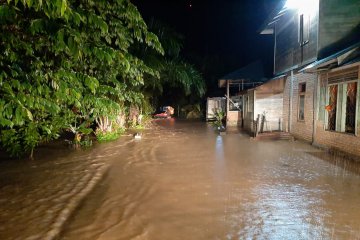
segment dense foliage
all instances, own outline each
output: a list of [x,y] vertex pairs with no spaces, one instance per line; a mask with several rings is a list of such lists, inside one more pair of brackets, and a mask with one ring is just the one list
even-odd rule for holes
[[[160,74],[160,78],[146,75],[146,79],[150,80],[145,82],[145,93],[150,92],[153,98],[163,95],[165,90],[165,96],[171,96],[174,98],[177,94],[183,98],[189,99],[189,95],[195,96],[195,99],[199,100],[201,96],[203,96],[205,92],[205,83],[200,73],[191,65],[182,59],[180,55],[182,48],[182,43],[183,37],[172,29],[172,28],[160,22],[153,20],[151,20],[148,28],[158,36],[164,50],[164,56],[159,57],[159,53],[151,49],[146,49],[142,54],[145,63],[150,66]],[[178,104],[182,100],[179,98],[173,100],[173,104]]]
[[0,0],[0,49],[2,53],[0,61],[0,142],[2,147],[14,156],[28,151],[32,155],[33,150],[39,143],[57,138],[64,129],[74,134],[73,144],[80,143],[82,137],[96,129],[95,133],[100,136],[120,131],[134,106],[138,109],[148,104],[143,94],[144,76],[151,76],[151,79],[160,79],[160,73],[157,69],[146,64],[136,50],[140,46],[144,49],[150,49],[159,56],[163,55],[164,51],[157,36],[149,31],[137,8],[128,0],[56,0],[52,1],[34,0]]

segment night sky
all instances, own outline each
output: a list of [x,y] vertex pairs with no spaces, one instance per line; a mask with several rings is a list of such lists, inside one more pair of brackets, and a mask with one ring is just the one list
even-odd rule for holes
[[133,0],[133,2],[138,8],[144,18],[147,22],[152,18],[167,24],[184,36],[184,48],[182,54],[184,58],[195,65],[203,73],[204,77],[207,82],[215,82],[220,77],[249,63],[258,59],[262,59],[270,76],[272,69],[273,39],[272,35],[260,35],[259,30],[275,5],[279,0],[175,0]]

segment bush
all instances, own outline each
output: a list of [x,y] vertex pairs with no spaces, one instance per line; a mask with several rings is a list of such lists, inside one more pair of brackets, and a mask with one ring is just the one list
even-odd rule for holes
[[214,113],[215,121],[213,122],[212,123],[213,126],[217,128],[218,131],[223,131],[225,128],[223,122],[224,119],[226,115],[224,111],[218,109],[214,109]]
[[111,132],[106,132],[96,131],[96,137],[99,142],[106,142],[116,140],[125,132],[125,129],[123,128],[117,128],[117,129]]

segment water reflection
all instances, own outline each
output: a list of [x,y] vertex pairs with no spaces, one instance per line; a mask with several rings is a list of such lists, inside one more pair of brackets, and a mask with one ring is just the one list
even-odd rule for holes
[[[122,162],[131,160],[137,162],[128,166],[124,172],[115,167],[123,165],[120,161],[112,169],[112,173],[106,182],[111,188],[101,196],[94,195],[94,199],[105,198],[99,213],[119,208],[132,213],[128,215],[118,215],[119,222],[104,224],[107,218],[98,217],[90,222],[88,217],[94,212],[90,200],[64,235],[64,239],[75,239],[80,234],[85,235],[95,233],[101,229],[107,229],[105,234],[91,235],[90,239],[250,239],[359,239],[360,209],[360,180],[359,175],[346,171],[340,175],[335,171],[333,166],[315,156],[319,151],[306,144],[295,142],[258,142],[249,140],[247,136],[236,134],[221,136],[215,134],[211,127],[195,122],[176,122],[170,133],[166,123],[161,123],[163,132],[156,136],[146,134],[141,143],[141,148],[132,148],[132,154],[124,153]],[[116,197],[117,201],[108,201]],[[81,226],[87,226],[85,231]]]
[[157,130],[144,132],[141,141],[126,140],[100,145],[88,152],[74,152],[51,161],[43,161],[34,167],[15,165],[0,174],[0,239],[42,239],[60,220],[59,215],[96,174],[102,166],[110,166],[108,173],[100,184],[86,199],[62,230],[61,240],[90,239],[149,239],[195,240],[222,239],[360,239],[360,176],[356,165],[342,162],[340,158],[327,160],[324,153],[304,143],[280,141],[276,142],[265,142],[251,141],[248,136],[237,134],[217,135],[210,126],[200,122],[159,120]]
[[224,178],[226,174],[226,168],[225,170],[226,164],[225,166],[226,162],[224,158],[224,154],[223,137],[219,135],[216,138],[215,148],[216,158],[215,156],[214,168],[215,174],[214,172],[215,178],[215,182],[220,182],[220,183],[224,181]]

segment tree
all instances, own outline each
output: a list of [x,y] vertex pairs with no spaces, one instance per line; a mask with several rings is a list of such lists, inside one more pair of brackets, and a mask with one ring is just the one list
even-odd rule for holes
[[176,92],[176,94],[170,94],[173,96],[177,95],[180,98],[188,98],[191,94],[197,97],[198,99],[204,95],[206,87],[202,76],[198,70],[192,65],[183,60],[180,55],[183,44],[182,46],[183,37],[177,33],[170,27],[153,19],[150,20],[149,29],[157,35],[164,49],[164,56],[160,56],[156,51],[146,48],[141,49],[140,54],[147,65],[159,72],[159,76],[147,76],[144,86],[144,91],[154,103],[161,95],[162,97],[164,91],[169,92]]
[[4,53],[0,58],[0,135],[0,145],[13,155],[18,155],[24,151],[32,153],[37,144],[58,137],[60,132],[65,129],[72,129],[77,133],[87,133],[89,124],[95,119],[99,124],[101,119],[113,116],[120,112],[125,103],[141,102],[143,96],[138,87],[144,83],[144,75],[157,76],[158,72],[148,66],[140,59],[130,52],[130,48],[135,44],[142,44],[160,54],[164,52],[156,35],[148,31],[146,25],[137,9],[129,0],[97,1],[89,1],[61,0],[53,1],[31,0],[9,0],[0,2],[0,50]]

